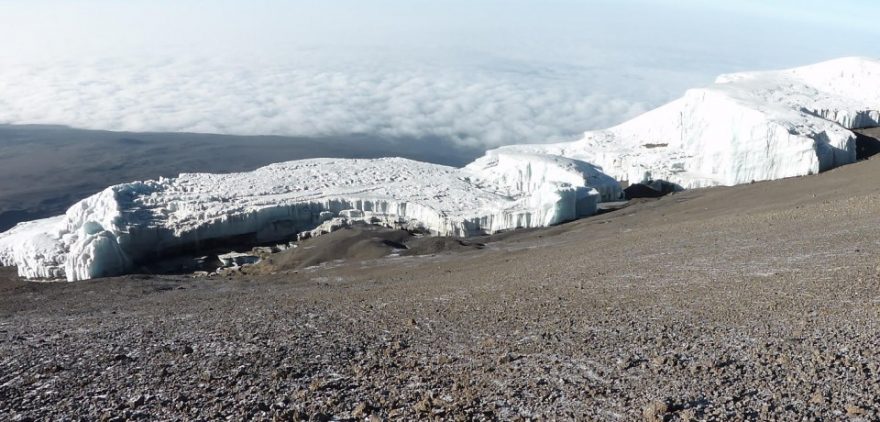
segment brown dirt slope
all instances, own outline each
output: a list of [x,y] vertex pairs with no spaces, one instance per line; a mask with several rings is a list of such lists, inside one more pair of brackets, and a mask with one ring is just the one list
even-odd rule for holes
[[307,268],[323,264],[338,264],[345,262],[372,260],[390,255],[408,256],[423,255],[482,248],[483,244],[471,240],[447,237],[419,236],[405,230],[386,229],[376,226],[362,225],[343,229],[324,235],[298,242],[297,247],[271,255],[256,266],[246,270],[251,274],[262,274]]
[[726,188],[687,191],[606,214],[544,230],[514,232],[490,238],[485,248],[436,255],[358,260],[326,268],[281,270],[273,274],[201,279],[138,276],[64,284],[27,284],[8,277],[0,286],[0,419],[120,418],[199,419],[417,419],[518,420],[530,419],[611,420],[877,420],[880,410],[880,160],[870,160],[815,176]]

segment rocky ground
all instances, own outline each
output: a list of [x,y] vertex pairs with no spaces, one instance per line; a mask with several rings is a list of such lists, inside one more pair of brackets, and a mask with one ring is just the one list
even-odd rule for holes
[[880,160],[871,160],[815,176],[729,188],[695,190],[635,204],[621,210],[545,230],[515,232],[479,240],[487,245],[425,255],[331,262],[309,268],[276,266],[257,273],[208,278],[177,276],[133,276],[74,283],[37,284],[17,280],[7,268],[0,280],[0,420],[147,419],[176,420],[257,419],[304,420],[517,420],[540,419],[625,420],[878,420],[880,411]]

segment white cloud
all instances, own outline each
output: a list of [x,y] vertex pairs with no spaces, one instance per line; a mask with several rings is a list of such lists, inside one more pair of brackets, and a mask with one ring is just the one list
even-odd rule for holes
[[169,59],[149,63],[119,59],[87,63],[7,64],[0,68],[0,122],[63,124],[81,128],[138,131],[198,132],[251,135],[260,134],[311,136],[363,133],[393,137],[432,136],[490,146],[512,143],[558,140],[578,134],[586,128],[606,126],[643,112],[649,104],[645,99],[623,98],[611,89],[590,83],[589,72],[576,69],[549,72],[523,63],[515,72],[493,69],[393,65],[370,69],[317,68],[286,63],[236,63],[216,58],[200,60]]

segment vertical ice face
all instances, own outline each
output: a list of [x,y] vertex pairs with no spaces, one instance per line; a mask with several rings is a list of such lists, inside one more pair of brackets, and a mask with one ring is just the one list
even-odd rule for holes
[[789,70],[722,75],[709,87],[690,90],[681,98],[610,129],[588,132],[579,141],[547,145],[523,145],[504,147],[499,150],[559,155],[592,163],[614,178],[632,183],[652,179],[665,180],[687,188],[737,184],[811,174],[856,161],[856,137],[849,129],[878,126],[880,122],[880,61],[861,58],[847,58]]
[[120,247],[113,232],[101,229],[98,225],[85,230],[74,243],[70,245],[70,250],[65,261],[64,270],[69,280],[79,280],[123,274],[131,268],[131,261],[127,252]]
[[65,277],[64,267],[67,254],[66,244],[63,238],[64,215],[44,219],[21,223],[0,235],[0,265],[16,265],[21,276],[31,278],[51,279]]
[[876,60],[852,57],[828,61],[814,65],[782,71],[782,77],[802,83],[803,95],[798,99],[789,98],[789,105],[793,108],[801,107],[803,111],[837,123],[845,128],[852,129],[866,128],[880,126],[880,106],[877,101],[880,96],[880,65]]
[[597,167],[589,163],[552,154],[531,154],[526,152],[510,151],[503,149],[491,150],[467,166],[464,170],[473,174],[474,179],[488,186],[495,186],[499,189],[514,192],[532,193],[548,186],[563,185],[584,189],[591,186],[599,191],[601,201],[614,201],[622,198],[622,191],[617,180],[605,174]]
[[459,169],[395,158],[370,160],[305,160],[274,164],[251,172],[230,174],[183,174],[175,178],[115,185],[72,206],[64,216],[21,225],[0,235],[0,262],[18,266],[20,275],[30,278],[65,278],[71,281],[121,274],[132,271],[141,263],[166,255],[224,242],[262,243],[294,237],[297,233],[311,230],[331,218],[360,219],[380,224],[423,229],[439,235],[465,236],[521,227],[540,227],[570,220],[595,212],[600,195],[593,185],[610,195],[620,194],[617,182],[589,165],[561,158],[523,157],[502,160],[502,170],[478,167]]

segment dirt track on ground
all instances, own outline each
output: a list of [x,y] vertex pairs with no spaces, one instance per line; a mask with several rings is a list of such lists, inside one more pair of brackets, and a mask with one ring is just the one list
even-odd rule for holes
[[880,409],[880,160],[870,160],[814,176],[734,187],[690,191],[640,203],[615,212],[543,230],[509,233],[491,238],[483,249],[325,264],[321,267],[218,278],[133,276],[66,284],[37,284],[18,281],[7,270],[0,291],[0,419],[124,418],[193,419],[418,419],[741,420],[746,419],[877,420]]

